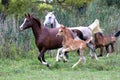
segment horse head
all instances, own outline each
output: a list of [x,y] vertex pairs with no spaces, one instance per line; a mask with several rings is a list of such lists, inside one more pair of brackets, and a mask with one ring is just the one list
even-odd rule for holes
[[58,32],[57,35],[58,36],[64,36],[65,33],[66,35],[66,30],[67,30],[65,26],[61,25],[61,27],[60,27]]
[[31,15],[28,13],[29,14],[25,14],[25,17],[23,22],[21,26],[20,27],[20,31],[27,29],[34,26],[35,23],[32,21],[35,20],[37,22],[39,27],[41,26],[41,23],[39,19],[35,18]]
[[56,16],[55,18],[54,11],[51,12],[47,12],[47,15],[45,17],[44,26],[52,25],[51,26],[53,29],[53,25],[55,22]]

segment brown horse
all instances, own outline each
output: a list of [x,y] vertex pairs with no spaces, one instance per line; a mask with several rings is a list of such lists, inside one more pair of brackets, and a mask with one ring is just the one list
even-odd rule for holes
[[79,55],[80,53],[80,57],[79,60],[71,67],[73,68],[77,65],[78,65],[80,61],[83,61],[85,64],[85,61],[84,52],[87,46],[87,42],[88,44],[92,39],[92,37],[88,39],[85,41],[80,39],[78,40],[73,39],[68,30],[70,29],[68,29],[64,26],[62,25],[60,28],[58,34],[57,32],[57,36],[62,36],[63,38],[62,45],[64,49],[62,49],[62,55],[61,56],[63,57],[64,61],[67,61],[66,57],[64,56],[65,52],[76,50],[78,50],[79,48],[80,52]]
[[114,43],[116,42],[116,38],[120,35],[120,31],[116,32],[113,36],[113,34],[107,35],[105,35],[99,32],[94,34],[94,42],[96,47],[97,48],[95,49],[100,48],[100,55],[99,53],[98,57],[102,56],[103,51],[104,47],[106,48],[107,56],[108,57],[110,53],[109,48],[110,45],[111,47],[112,53],[114,50]]
[[[46,51],[47,50],[56,49],[62,47],[62,39],[64,38],[60,37],[56,37],[57,31],[58,33],[59,28],[51,28],[53,29],[46,27],[44,27],[44,26],[39,19],[32,16],[33,15],[28,14],[26,15],[25,13],[25,17],[24,21],[20,27],[20,29],[21,31],[29,28],[33,28],[32,29],[35,39],[35,43],[39,51],[38,59],[39,59],[41,63],[47,66],[49,66],[49,64],[45,61],[44,54]],[[72,38],[73,36],[73,32],[69,30],[69,33],[70,31]]]

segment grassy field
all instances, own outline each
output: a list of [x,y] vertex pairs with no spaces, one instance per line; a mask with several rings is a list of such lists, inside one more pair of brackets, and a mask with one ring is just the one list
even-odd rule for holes
[[63,63],[62,61],[58,63],[55,62],[55,57],[51,58],[50,57],[47,53],[46,56],[45,56],[47,60],[51,65],[51,67],[50,68],[46,68],[48,67],[42,65],[37,59],[37,56],[31,59],[19,59],[15,60],[7,59],[0,59],[0,80],[119,80],[120,78],[120,54],[116,53],[111,54],[107,59],[104,55],[104,57],[99,58],[99,61],[95,61],[94,59],[90,58],[88,54],[86,54],[86,58],[87,60],[85,65],[81,64],[80,64],[76,67],[73,70],[71,67],[78,59],[78,55],[73,52],[71,52],[70,55],[70,61],[66,63]]
[[[73,69],[71,68],[73,64],[77,61],[79,57],[75,52],[71,52],[70,55],[70,61],[66,63],[61,62],[57,63],[55,61],[55,54],[53,58],[50,58],[49,54],[45,55],[47,62],[51,64],[51,67],[49,68],[41,64],[37,58],[37,55],[38,51],[34,42],[34,37],[32,31],[33,30],[28,30],[21,32],[19,31],[19,27],[22,23],[24,18],[23,16],[23,12],[17,8],[10,8],[14,10],[16,11],[10,15],[8,12],[7,15],[6,19],[4,22],[0,21],[0,80],[120,80],[120,37],[116,44],[115,48],[118,49],[107,58],[105,56],[100,58],[99,57],[99,61],[95,61],[95,60],[90,58],[88,54],[87,55],[88,51],[86,51],[86,60],[87,60],[85,65],[81,64],[80,64],[76,67]],[[120,9],[118,5],[120,0],[92,0],[94,1],[90,3],[86,9],[86,11],[82,14],[75,9],[74,8],[69,11],[70,10],[65,10],[60,6],[52,6],[54,7],[55,15],[59,23],[63,24],[67,26],[87,26],[91,24],[95,19],[99,19],[100,21],[100,26],[103,30],[103,33],[106,34],[113,33],[119,30],[120,30]],[[33,13],[41,19],[41,21],[44,21],[45,15],[41,14],[41,12],[34,9],[36,6],[29,5],[32,6],[24,10],[28,10],[29,14],[31,12]],[[106,3],[106,1],[114,2],[118,1],[118,4],[111,5],[111,6]],[[20,11],[22,14],[20,15],[17,14],[16,10]],[[20,3],[16,0],[16,2]],[[19,7],[21,6],[16,5]],[[23,8],[23,6],[20,7]],[[5,7],[8,8],[10,7]]]

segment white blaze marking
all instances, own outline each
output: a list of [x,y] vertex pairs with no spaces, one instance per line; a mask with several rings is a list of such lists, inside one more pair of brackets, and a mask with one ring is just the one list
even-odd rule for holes
[[25,17],[24,21],[20,27],[20,30],[22,30],[23,26],[25,23],[27,19]]

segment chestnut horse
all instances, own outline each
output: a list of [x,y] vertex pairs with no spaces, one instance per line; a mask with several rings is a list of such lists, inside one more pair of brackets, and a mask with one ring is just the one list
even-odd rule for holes
[[80,61],[83,61],[85,64],[85,61],[84,52],[87,46],[86,44],[90,42],[92,39],[92,37],[86,40],[87,41],[80,40],[82,39],[77,40],[73,39],[68,30],[70,29],[68,29],[62,25],[61,26],[58,33],[57,32],[57,36],[62,36],[63,37],[62,46],[65,48],[63,49],[62,50],[62,56],[65,62],[66,61],[67,61],[66,57],[64,56],[65,52],[76,50],[80,49],[78,50],[80,50],[80,54],[79,52],[80,55],[79,60],[71,67],[73,68],[77,65],[78,65]]
[[[60,37],[56,37],[57,31],[58,33],[59,28],[52,28],[44,27],[44,26],[39,19],[32,16],[33,15],[28,14],[26,15],[25,13],[25,17],[24,21],[20,27],[21,32],[22,31],[29,28],[33,28],[32,29],[35,39],[35,43],[39,51],[39,53],[38,58],[41,63],[49,67],[49,64],[45,61],[44,54],[46,51],[47,50],[56,49],[62,47],[62,39],[64,38]],[[72,37],[74,38],[73,36],[73,32],[69,30],[69,33],[70,31]]]
[[113,35],[114,34],[105,35],[99,32],[94,34],[94,37],[95,41],[94,41],[96,49],[99,48],[100,48],[100,55],[99,53],[98,57],[102,56],[103,50],[105,46],[107,54],[106,57],[108,57],[110,53],[109,48],[110,45],[111,47],[112,53],[114,50],[114,43],[116,42],[116,38],[119,37],[120,33],[120,30],[118,31]]

